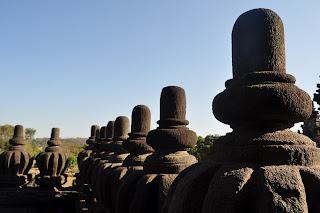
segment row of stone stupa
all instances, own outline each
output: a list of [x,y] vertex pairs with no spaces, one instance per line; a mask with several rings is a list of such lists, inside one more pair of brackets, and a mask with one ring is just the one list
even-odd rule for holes
[[53,128],[50,140],[47,142],[48,146],[45,150],[45,152],[39,153],[36,157],[36,163],[41,173],[33,177],[29,172],[34,160],[32,156],[24,147],[26,143],[24,136],[23,125],[17,125],[14,129],[14,133],[13,137],[9,142],[11,145],[8,151],[3,152],[0,156],[0,187],[18,187],[36,184],[41,186],[52,187],[60,186],[67,182],[67,176],[65,173],[68,162],[68,156],[62,152],[59,136],[60,131],[59,128]]
[[[266,9],[255,9],[242,14],[237,20],[232,31],[232,50],[233,78],[225,83],[226,89],[215,97],[212,106],[215,117],[220,121],[231,126],[233,131],[215,141],[211,148],[211,159],[206,162],[196,163],[194,158],[187,153],[186,149],[193,146],[196,141],[196,135],[186,128],[184,93],[182,89],[177,87],[168,87],[163,89],[161,97],[161,112],[158,129],[148,132],[148,128],[142,128],[143,116],[136,120],[136,109],[149,111],[138,107],[133,110],[132,129],[128,139],[128,118],[120,117],[114,122],[114,136],[112,142],[105,140],[100,143],[98,139],[89,145],[90,149],[79,155],[80,174],[78,183],[86,201],[94,203],[90,208],[91,212],[165,213],[258,212],[270,213],[279,212],[320,212],[320,204],[317,199],[320,192],[320,150],[310,138],[289,130],[296,123],[308,119],[312,112],[312,101],[307,93],[295,86],[295,77],[286,73],[284,34],[284,28],[281,18],[273,11]],[[98,127],[93,127],[93,133],[97,132]],[[104,128],[101,135],[106,137]],[[107,125],[107,133],[112,128]],[[107,134],[107,138],[112,136]]]
[[141,105],[135,106],[132,112],[131,134],[129,119],[124,116],[118,117],[115,121],[111,121],[105,126],[100,129],[99,126],[93,125],[91,131],[91,136],[87,141],[88,147],[78,155],[78,163],[80,172],[77,176],[77,182],[78,190],[84,193],[84,197],[82,199],[86,200],[91,212],[157,212],[162,208],[164,200],[171,184],[180,171],[197,162],[194,156],[187,153],[187,150],[195,145],[197,140],[196,134],[187,128],[188,121],[185,119],[186,111],[186,99],[184,90],[180,87],[170,86],[163,89],[161,94],[159,127],[155,130],[150,131],[151,112],[147,106]]

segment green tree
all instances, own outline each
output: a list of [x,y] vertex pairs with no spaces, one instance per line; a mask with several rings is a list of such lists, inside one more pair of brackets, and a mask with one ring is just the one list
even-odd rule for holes
[[[7,151],[11,145],[9,144],[9,140],[12,139],[14,132],[14,126],[9,124],[4,124],[6,125],[0,125],[0,152]],[[25,137],[27,142],[26,145],[26,149],[30,152],[32,153],[33,152],[33,148],[31,144],[31,142],[35,135],[36,131],[35,129],[31,128],[26,128],[25,131]]]
[[212,134],[208,135],[204,138],[200,136],[198,137],[196,146],[190,149],[189,152],[190,154],[194,155],[197,159],[199,161],[205,161],[210,159],[210,148],[213,144],[215,140],[217,140],[220,136],[216,134],[214,135],[210,135]]
[[36,131],[35,129],[31,128],[26,128],[25,130],[25,134],[26,144],[25,146],[27,151],[31,153],[32,156],[34,156],[38,153],[42,151],[37,148],[39,147],[36,147],[32,146],[32,141],[34,138]]
[[7,151],[10,146],[9,141],[13,136],[14,130],[14,126],[13,126],[9,124],[4,124],[6,125],[0,125],[0,152]]
[[31,140],[33,140],[36,132],[36,130],[32,128],[26,128],[25,131],[25,138]]

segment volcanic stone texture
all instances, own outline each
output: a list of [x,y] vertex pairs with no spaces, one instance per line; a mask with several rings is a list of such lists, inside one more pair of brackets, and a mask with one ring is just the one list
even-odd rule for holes
[[318,147],[320,146],[320,122],[319,113],[314,107],[311,115],[301,126],[303,130],[303,134],[307,136],[317,144],[317,148]]
[[319,165],[320,157],[320,150],[316,148],[316,144],[307,137],[289,130],[295,123],[306,120],[312,112],[311,100],[307,93],[294,86],[295,78],[285,73],[285,57],[283,24],[279,16],[273,11],[266,9],[254,9],[241,15],[234,25],[232,34],[233,56],[233,79],[227,81],[225,90],[216,96],[213,102],[213,112],[216,118],[222,122],[228,124],[233,128],[233,132],[219,138],[211,148],[211,161],[196,164],[183,171],[177,178],[171,187],[164,205],[163,213],[173,212],[177,213],[242,212],[320,212],[320,203],[315,200],[320,191],[320,169]]
[[[104,188],[105,192],[105,200],[110,211],[111,212],[115,212],[115,207],[117,196],[118,190],[121,183],[126,192],[131,191],[135,186],[126,183],[122,184],[123,180],[131,182],[126,178],[134,171],[143,171],[143,164],[147,156],[149,156],[154,150],[146,143],[146,139],[147,135],[150,130],[151,117],[151,113],[148,107],[143,105],[139,105],[134,107],[132,114],[131,133],[129,133],[129,138],[122,143],[123,148],[130,152],[130,155],[128,155],[121,166],[110,168],[106,174],[105,183],[106,188]],[[126,196],[131,196],[131,194],[126,194]]]
[[164,200],[171,184],[178,174],[187,167],[197,162],[194,156],[188,155],[187,150],[195,145],[197,140],[197,135],[186,127],[189,121],[185,120],[186,110],[186,99],[184,89],[174,86],[169,86],[162,89],[160,104],[160,120],[158,121],[159,127],[155,130],[150,131],[147,136],[147,144],[153,148],[155,152],[147,157],[143,164],[143,171],[136,170],[125,177],[121,183],[117,196],[115,212],[120,213],[128,212],[132,213],[135,212],[139,213],[150,212],[161,212]]
[[59,136],[60,132],[59,128],[52,128],[51,139],[47,142],[48,146],[45,151],[37,155],[36,159],[37,165],[40,171],[40,174],[36,176],[36,183],[41,186],[59,186],[63,184],[67,181],[67,177],[64,173],[67,167],[68,163],[68,155],[62,152],[61,143]]
[[[93,144],[95,140],[96,132],[99,131],[100,127],[97,125],[93,125],[91,128],[91,135],[86,142],[88,145],[84,151],[80,152],[77,159],[78,163],[78,165],[80,165],[84,159],[85,158],[89,157],[91,153],[93,148]],[[79,168],[80,170],[80,167]]]
[[0,187],[15,186],[20,186],[26,184],[31,180],[31,176],[28,177],[28,173],[33,163],[33,159],[30,153],[25,150],[24,146],[26,142],[24,138],[24,130],[22,125],[17,125],[14,129],[14,133],[13,137],[9,142],[11,146],[8,151],[3,152],[0,156]]
[[[108,193],[107,189],[109,184],[108,182],[107,175],[109,170],[114,167],[121,166],[124,160],[129,154],[122,146],[123,141],[127,140],[129,136],[128,134],[130,130],[130,123],[129,119],[125,116],[118,116],[114,123],[114,135],[113,140],[108,146],[109,150],[114,153],[107,160],[103,161],[99,164],[98,164],[94,170],[95,174],[95,184],[93,190],[97,200],[98,204],[103,205],[98,207],[97,209],[95,205],[96,210],[91,210],[92,212],[109,211],[109,206],[107,205]],[[107,129],[107,133],[111,131]],[[107,127],[108,128],[109,124]]]

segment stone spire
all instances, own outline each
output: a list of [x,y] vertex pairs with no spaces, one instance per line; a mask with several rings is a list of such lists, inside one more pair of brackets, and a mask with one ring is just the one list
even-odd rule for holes
[[80,172],[81,176],[86,184],[87,182],[87,170],[88,168],[92,162],[92,158],[94,157],[95,153],[94,144],[97,139],[96,140],[96,136],[100,134],[100,127],[97,125],[93,125],[91,128],[91,135],[86,142],[88,144],[88,148],[87,146],[84,151],[80,152],[78,156],[78,165]]
[[0,186],[20,186],[26,184],[31,177],[27,176],[33,162],[33,159],[30,153],[25,150],[24,146],[26,142],[24,138],[24,130],[22,125],[17,125],[14,129],[14,133],[13,137],[9,142],[11,146],[8,151],[3,152],[0,156]]
[[122,146],[123,141],[125,141],[129,136],[128,134],[130,130],[130,123],[129,119],[125,116],[120,116],[115,120],[114,127],[114,136],[113,141],[110,145],[112,150],[115,153],[109,157],[109,163],[117,163],[117,167],[118,166],[122,165],[123,160],[129,155],[127,150],[125,150]]
[[179,173],[187,167],[197,162],[195,157],[187,153],[187,150],[195,145],[197,141],[197,137],[196,133],[190,130],[185,126],[189,123],[186,119],[186,97],[183,89],[175,86],[169,86],[162,89],[160,101],[160,120],[156,123],[160,124],[158,128],[149,132],[147,136],[147,144],[153,148],[155,152],[147,157],[143,165],[143,171],[133,171],[128,177],[123,179],[119,188],[116,202],[116,213],[135,212],[161,212],[164,200],[171,185]]
[[68,156],[62,152],[61,144],[62,144],[59,138],[60,130],[59,128],[52,128],[51,139],[47,142],[48,146],[45,151],[37,155],[36,159],[37,165],[40,171],[40,174],[36,176],[36,184],[43,186],[59,186],[63,184],[67,181],[67,177],[64,173],[67,167],[68,162]]
[[[85,158],[89,157],[91,153],[93,148],[93,144],[95,141],[96,132],[100,130],[98,129],[101,128],[97,125],[92,125],[91,130],[91,135],[86,142],[88,145],[85,149],[84,151],[80,152],[77,159],[79,167],[81,163],[84,159]],[[80,170],[80,167],[79,168]]]
[[102,150],[102,146],[101,148],[103,142],[104,142],[106,135],[106,126],[103,126],[102,128],[101,126],[99,138],[97,141],[94,145],[96,150],[97,150],[96,157],[100,157],[99,158],[103,155],[104,151]]
[[123,162],[123,166],[127,167],[131,167],[131,166],[135,167],[140,166],[142,170],[143,163],[145,159],[148,155],[154,151],[152,147],[151,147],[146,143],[146,139],[147,135],[150,130],[151,117],[151,113],[148,107],[144,105],[138,105],[133,108],[132,114],[131,133],[129,133],[129,138],[123,142],[123,148],[131,153]]
[[303,130],[303,134],[307,136],[312,140],[317,143],[318,148],[320,144],[320,123],[319,112],[313,107],[311,116],[304,122],[301,126]]
[[320,104],[320,84],[317,84],[317,88],[319,89],[316,90],[316,94],[315,92],[314,95],[313,101],[315,101],[319,106]]
[[98,174],[95,179],[95,187],[93,190],[99,203],[104,205],[103,207],[108,210],[108,208],[105,204],[106,193],[104,189],[106,188],[106,176],[110,168],[118,166],[121,166],[124,160],[129,154],[127,150],[123,149],[122,144],[129,136],[128,134],[130,130],[130,123],[129,119],[125,116],[120,116],[115,119],[114,125],[114,135],[113,140],[108,146],[112,152],[115,152],[108,158],[107,162],[103,160],[102,164],[96,166],[100,167],[96,170]]
[[98,202],[91,206],[90,211],[93,212],[99,211],[96,209],[104,209],[102,205],[102,195],[105,191],[100,188],[104,187],[101,179],[103,179],[104,170],[113,164],[107,162],[109,158],[109,157],[114,154],[112,150],[111,144],[113,140],[114,134],[114,121],[109,121],[106,127],[106,135],[104,140],[101,144],[101,148],[103,152],[98,162],[95,166],[92,172],[91,179],[91,183],[92,189],[94,196]]
[[133,193],[126,193],[133,189],[131,187],[135,187],[132,183],[130,176],[133,170],[135,171],[143,169],[142,165],[147,156],[148,156],[154,151],[151,147],[147,145],[146,140],[147,135],[150,130],[151,117],[151,113],[148,107],[144,105],[138,105],[133,108],[132,114],[131,133],[129,133],[129,138],[122,143],[124,149],[130,152],[130,155],[126,157],[126,158],[121,166],[111,168],[106,175],[105,182],[105,188],[104,186],[105,194],[104,199],[106,203],[105,206],[107,206],[111,212],[115,212],[118,191],[119,187],[122,182],[126,182],[122,188],[125,192],[126,196],[130,196]]
[[159,127],[155,130],[150,131],[147,137],[147,144],[157,151],[148,157],[144,163],[144,170],[149,173],[156,173],[177,174],[190,165],[197,162],[194,156],[188,154],[186,150],[187,150],[195,145],[197,141],[197,134],[186,127],[189,123],[186,119],[186,98],[184,90],[182,88],[175,86],[164,87],[162,91],[160,101],[160,120],[158,121]]
[[285,64],[284,29],[281,19],[275,12],[267,9],[254,9],[241,15],[234,25],[232,35],[233,79],[227,81],[225,90],[213,99],[213,113],[218,120],[229,125],[233,128],[233,132],[219,138],[211,148],[211,161],[195,165],[186,169],[177,180],[171,188],[164,206],[163,212],[187,213],[200,212],[270,212],[319,212],[320,204],[316,201],[320,188],[313,187],[319,183],[320,175],[319,163],[320,159],[320,150],[316,148],[316,144],[307,137],[289,130],[295,123],[306,120],[312,112],[311,100],[308,94],[294,85],[295,77],[286,73]]
[[111,150],[110,145],[113,140],[114,134],[114,121],[109,121],[106,128],[106,136],[104,140],[101,145],[101,149],[103,150],[103,154],[101,158],[104,160],[108,160],[109,157],[113,154],[114,154]]

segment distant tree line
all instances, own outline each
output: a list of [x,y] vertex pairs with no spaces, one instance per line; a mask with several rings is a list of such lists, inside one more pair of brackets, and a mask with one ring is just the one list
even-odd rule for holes
[[[73,167],[77,167],[77,157],[78,153],[82,151],[86,145],[85,143],[87,139],[85,138],[61,138],[62,145],[61,145],[63,152],[69,156],[69,166]],[[48,146],[47,143],[50,138],[34,138],[36,130],[32,128],[25,128],[25,133],[26,143],[25,147],[27,151],[31,153],[31,155],[35,158],[40,152],[44,152],[45,148]],[[9,150],[10,145],[8,140],[12,139],[14,131],[14,126],[9,124],[0,125],[0,153]]]
[[[87,138],[61,138],[62,145],[61,145],[63,152],[69,156],[69,162],[70,166],[77,167],[77,157],[78,153],[82,151],[86,147],[86,143]],[[201,136],[198,137],[196,146],[190,149],[189,153],[195,156],[198,161],[205,161],[210,159],[210,148],[212,145],[220,136],[216,134],[212,135],[210,134],[204,138]],[[34,138],[36,130],[32,128],[25,128],[25,133],[26,143],[25,148],[35,157],[47,147],[47,143],[50,138]],[[10,146],[9,141],[13,136],[14,126],[9,124],[0,125],[0,153],[8,150]]]
[[196,146],[190,149],[189,152],[191,154],[195,156],[199,162],[209,160],[210,158],[210,148],[213,144],[220,136],[216,134],[214,135],[210,134],[203,138],[202,136],[198,136],[197,142]]

